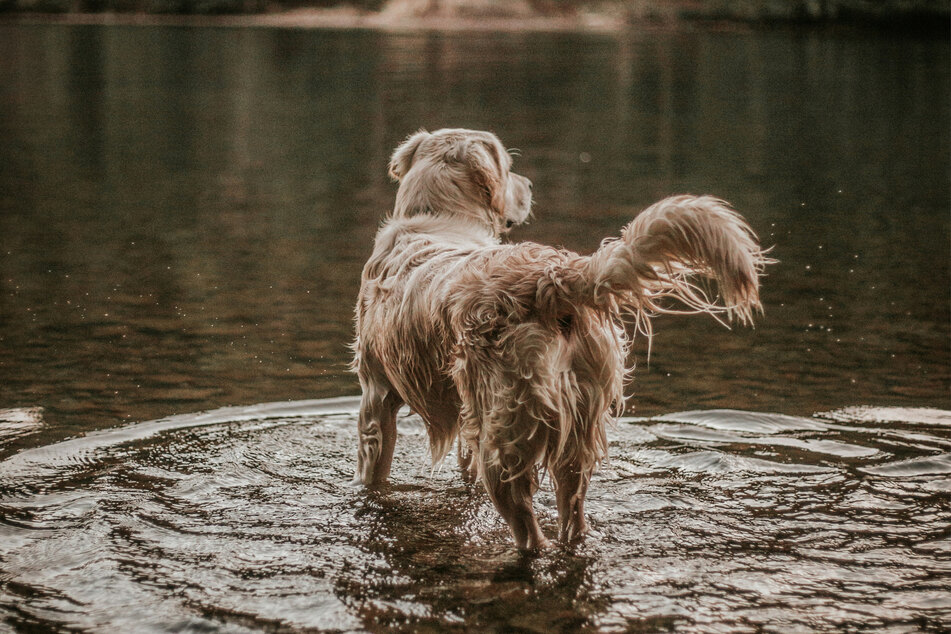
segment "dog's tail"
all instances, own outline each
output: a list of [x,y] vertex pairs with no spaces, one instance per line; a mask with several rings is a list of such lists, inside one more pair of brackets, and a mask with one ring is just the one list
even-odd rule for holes
[[[727,203],[712,197],[683,195],[664,199],[647,208],[623,229],[621,237],[605,240],[600,249],[584,261],[583,265],[571,267],[556,284],[567,295],[566,300],[603,308],[613,304],[620,309],[634,314],[638,327],[650,334],[649,316],[656,313],[697,312],[736,318],[743,323],[751,323],[755,312],[762,309],[759,297],[759,278],[766,265],[773,262],[760,247],[751,228]],[[675,298],[687,307],[678,309],[667,304],[664,298]],[[715,295],[704,280],[715,279],[720,292]]]

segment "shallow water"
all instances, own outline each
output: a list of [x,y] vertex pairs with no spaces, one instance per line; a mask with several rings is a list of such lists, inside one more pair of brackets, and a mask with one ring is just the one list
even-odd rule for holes
[[[421,421],[404,416],[390,485],[373,491],[347,485],[353,466],[356,399],[330,399],[231,408],[143,423],[21,452],[0,464],[0,560],[3,564],[0,611],[13,626],[52,623],[94,631],[210,629],[238,632],[263,628],[358,630],[395,626],[429,630],[457,627],[543,631],[689,628],[693,631],[800,630],[856,628],[938,629],[951,623],[951,438],[951,412],[926,409],[839,411],[808,418],[724,410],[685,412],[652,419],[623,418],[612,433],[611,460],[593,482],[588,504],[592,534],[584,544],[527,557],[510,548],[507,530],[481,489],[464,486],[452,467],[429,471]],[[544,529],[555,531],[554,499],[548,486],[536,497]]]
[[[778,631],[850,629],[939,630],[951,627],[951,275],[949,271],[949,42],[867,31],[653,29],[614,36],[559,34],[397,34],[297,30],[0,26],[0,509],[0,622],[16,629],[148,630],[441,629]],[[392,485],[375,492],[348,486],[354,467],[353,400],[358,388],[346,368],[352,303],[379,218],[395,195],[385,173],[387,155],[408,132],[449,125],[492,129],[520,153],[515,166],[535,181],[536,219],[514,236],[589,251],[657,197],[684,191],[716,194],[736,204],[780,261],[763,281],[765,312],[754,329],[727,329],[699,317],[659,317],[648,363],[646,341],[637,340],[631,416],[612,431],[611,461],[593,483],[587,511],[595,533],[580,547],[520,557],[482,491],[465,487],[449,464],[431,474],[418,420],[404,418]],[[553,499],[548,487],[537,498],[544,528],[553,533]]]

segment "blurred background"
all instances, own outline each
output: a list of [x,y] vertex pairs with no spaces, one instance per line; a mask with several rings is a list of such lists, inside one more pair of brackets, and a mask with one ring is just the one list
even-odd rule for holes
[[0,11],[65,13],[136,12],[152,14],[257,14],[287,11],[338,9],[367,14],[383,12],[388,18],[433,16],[522,18],[542,16],[574,16],[587,13],[607,15],[629,21],[667,21],[679,19],[721,19],[751,21],[827,21],[910,22],[924,25],[933,20],[945,21],[951,12],[947,2],[940,0],[351,0],[347,1],[335,0],[0,0]]

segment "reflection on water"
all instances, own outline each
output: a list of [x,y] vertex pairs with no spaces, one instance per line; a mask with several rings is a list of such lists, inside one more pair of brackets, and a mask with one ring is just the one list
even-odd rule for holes
[[[52,623],[94,631],[206,629],[249,632],[263,627],[377,630],[384,627],[554,631],[688,628],[693,631],[871,628],[936,629],[951,622],[951,543],[947,529],[951,518],[951,411],[907,409],[904,420],[883,425],[852,419],[844,410],[811,419],[728,410],[670,414],[658,419],[623,419],[612,434],[611,462],[594,480],[588,502],[593,534],[583,545],[526,558],[509,546],[508,531],[481,488],[466,487],[448,465],[431,476],[422,425],[414,416],[402,419],[391,485],[376,491],[346,485],[354,469],[356,399],[333,399],[226,409],[139,424],[21,452],[0,464],[0,555],[5,583],[0,586],[0,615],[15,627]],[[545,530],[555,532],[556,512],[550,486],[544,486],[537,503]]]
[[412,129],[453,125],[493,129],[521,154],[517,167],[535,181],[537,221],[515,236],[590,251],[644,206],[667,194],[685,191],[719,194],[740,208],[780,261],[764,284],[765,315],[754,330],[727,331],[707,319],[658,319],[651,363],[640,341],[634,389],[639,415],[723,406],[803,415],[852,405],[951,406],[947,325],[949,321],[948,42],[863,33],[652,31],[614,37],[562,34],[414,34],[243,29],[122,28],[0,25],[0,299],[0,407],[44,407],[54,438],[93,428],[227,405],[355,393],[356,382],[346,369],[353,300],[379,218],[391,206],[395,189],[385,176],[388,153]]
[[[778,630],[851,628],[942,629],[951,620],[949,378],[949,42],[867,32],[654,30],[611,36],[560,34],[397,34],[266,29],[122,28],[0,25],[0,516],[0,619],[15,627],[103,629],[379,629],[385,626],[549,630],[606,629]],[[409,131],[450,125],[492,129],[520,152],[517,167],[535,182],[537,220],[515,236],[589,252],[651,201],[675,192],[712,193],[734,202],[780,261],[763,284],[766,313],[754,329],[725,330],[708,319],[658,318],[650,363],[639,340],[633,389],[636,414],[612,433],[612,463],[598,476],[588,505],[595,535],[578,549],[525,560],[509,548],[506,530],[481,492],[464,487],[448,466],[430,476],[417,422],[404,420],[394,484],[376,493],[348,487],[354,451],[352,401],[310,401],[358,392],[347,367],[352,303],[379,218],[391,206],[395,188],[385,177],[388,154]],[[543,523],[553,532],[551,491],[539,495]]]

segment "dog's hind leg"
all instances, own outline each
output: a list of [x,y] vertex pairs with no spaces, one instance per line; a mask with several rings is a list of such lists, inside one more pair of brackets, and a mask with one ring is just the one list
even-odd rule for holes
[[358,422],[358,452],[357,469],[354,482],[369,485],[384,482],[390,472],[397,433],[396,424],[397,411],[402,404],[402,400],[391,387],[368,381],[364,386]]
[[584,515],[584,502],[591,474],[583,470],[579,465],[572,461],[552,469],[551,474],[554,482],[559,519],[559,539],[564,542],[571,542],[582,538],[587,532],[587,527]]
[[498,462],[490,459],[485,448],[481,448],[479,458],[483,482],[490,497],[497,509],[509,526],[517,547],[522,550],[534,551],[548,546],[549,542],[542,532],[535,516],[531,499],[537,487],[536,474],[535,469],[528,469],[515,476],[508,476]]

